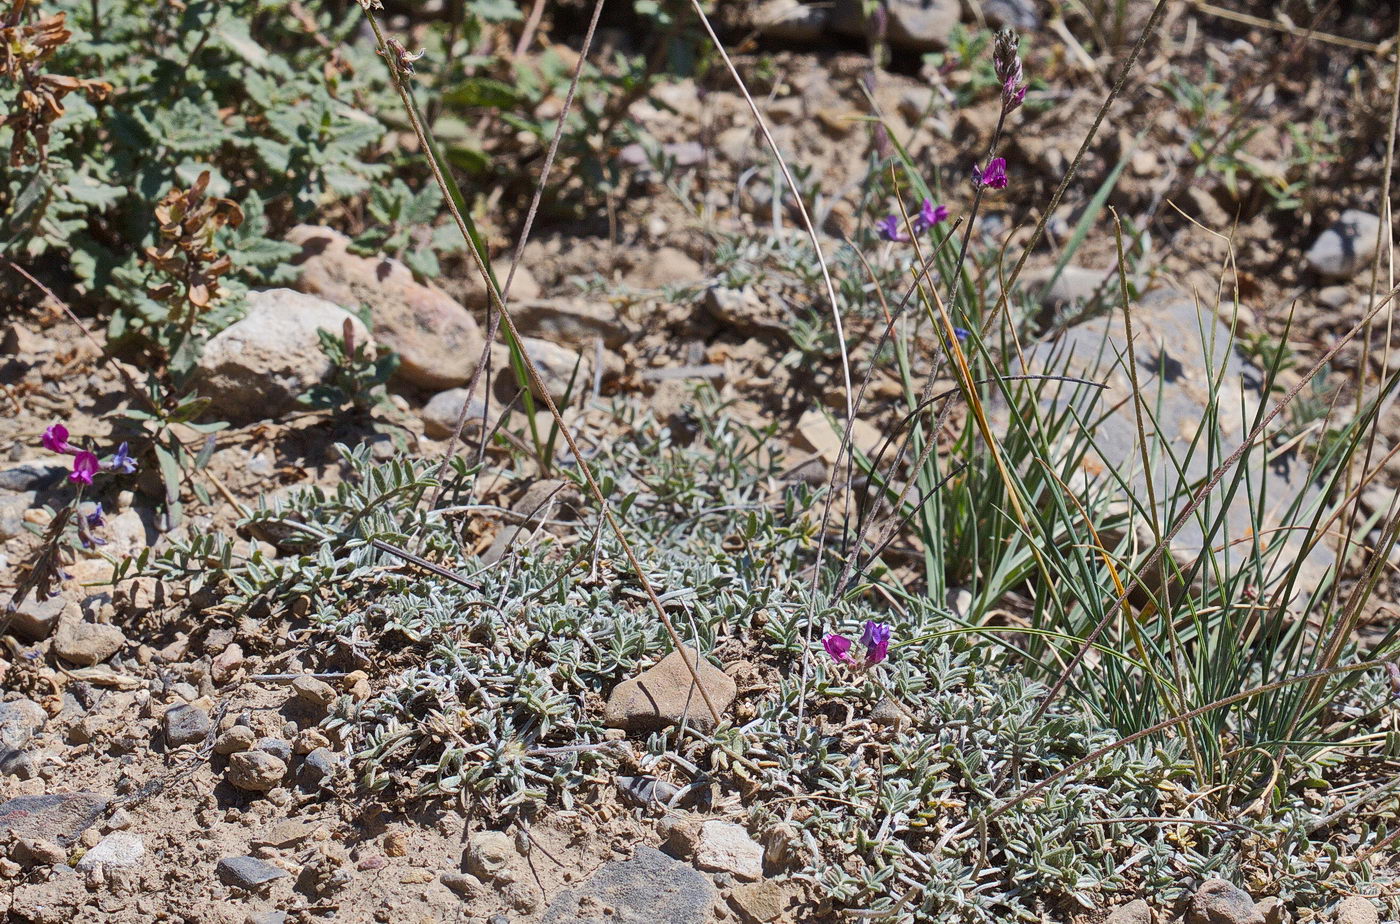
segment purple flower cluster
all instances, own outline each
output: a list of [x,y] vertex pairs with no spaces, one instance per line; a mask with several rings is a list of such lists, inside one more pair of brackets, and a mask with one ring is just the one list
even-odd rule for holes
[[866,668],[886,660],[892,633],[891,627],[886,624],[867,620],[858,644],[866,649],[860,658],[852,654],[852,649],[857,643],[848,638],[834,633],[826,635],[822,640],[823,647],[829,656],[836,662],[856,667]]
[[1005,158],[995,157],[989,161],[985,170],[974,165],[972,169],[972,177],[975,186],[997,189],[1005,188],[1008,183]]
[[104,469],[129,474],[136,470],[136,460],[128,453],[128,442],[121,443],[112,457],[104,466],[95,453],[74,446],[68,442],[69,429],[61,423],[54,423],[43,431],[41,442],[43,447],[53,452],[73,456],[72,470],[69,476],[70,481],[90,486],[96,473]]
[[1003,113],[1009,113],[1023,104],[1028,84],[1023,79],[1023,66],[1018,51],[1019,39],[1013,30],[1003,30],[997,34],[993,52],[996,73],[1002,87]]
[[[914,233],[921,235],[948,218],[948,208],[940,204],[936,205],[926,197],[921,203],[919,210],[911,222]],[[875,223],[881,239],[892,242],[903,242],[909,239],[902,229],[900,217],[893,214]]]

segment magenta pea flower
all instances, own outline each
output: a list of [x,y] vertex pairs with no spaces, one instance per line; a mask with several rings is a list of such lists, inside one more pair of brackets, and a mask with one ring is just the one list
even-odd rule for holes
[[101,468],[98,458],[95,454],[88,451],[79,451],[75,453],[72,471],[69,476],[69,480],[91,486],[93,482],[93,477]]
[[54,452],[66,454],[71,454],[77,451],[68,443],[69,430],[61,423],[55,423],[44,430],[40,441],[43,447]]
[[822,640],[823,647],[831,658],[838,663],[855,664],[855,660],[850,653],[852,645],[851,640],[843,636],[833,633],[825,636]]
[[985,171],[974,165],[972,169],[972,178],[975,186],[997,189],[1005,188],[1008,183],[1008,177],[1006,171],[1006,160],[1000,156],[990,160]]
[[908,240],[907,236],[902,232],[900,217],[892,214],[875,223],[880,237],[884,240],[892,242],[902,242]]
[[124,441],[119,446],[111,461],[105,466],[112,471],[117,471],[128,474],[134,473],[137,467],[136,461],[128,452],[128,443]]
[[918,213],[913,222],[915,230],[919,233],[924,233],[945,220],[949,213],[945,205],[936,205],[926,197],[922,202]]
[[882,662],[887,659],[892,632],[890,625],[873,621],[866,621],[859,643],[865,649],[859,661],[850,653],[854,643],[848,638],[835,633],[826,635],[822,640],[823,647],[834,661],[863,669]]
[[92,530],[105,525],[105,518],[103,506],[99,501],[93,511],[79,519],[79,539],[83,546],[90,549],[98,546],[107,544],[106,540],[93,534]]

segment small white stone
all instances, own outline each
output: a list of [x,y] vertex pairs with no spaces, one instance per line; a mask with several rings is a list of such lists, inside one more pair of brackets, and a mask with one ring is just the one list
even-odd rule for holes
[[138,835],[123,831],[117,831],[108,835],[84,854],[77,864],[77,869],[82,872],[101,866],[111,869],[137,866],[145,855],[145,847],[143,839]]
[[763,850],[740,825],[711,819],[702,825],[695,845],[695,865],[703,870],[730,873],[740,879],[755,881],[762,877]]

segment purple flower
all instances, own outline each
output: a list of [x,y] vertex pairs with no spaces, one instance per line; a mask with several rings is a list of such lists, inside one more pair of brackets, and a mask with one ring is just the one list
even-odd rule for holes
[[985,171],[974,165],[972,169],[972,177],[975,186],[997,189],[1005,188],[1009,182],[1006,172],[1006,160],[1000,156],[990,160]]
[[106,540],[94,535],[91,530],[105,525],[104,508],[100,502],[95,505],[94,511],[81,518],[78,531],[81,544],[86,548],[93,548],[97,546],[107,544]]
[[924,233],[946,219],[949,213],[945,205],[935,205],[930,199],[926,198],[922,200],[919,212],[913,222],[915,232]]
[[95,528],[105,525],[105,519],[103,505],[98,501],[93,512],[86,515],[85,519],[88,527]]
[[70,455],[76,451],[68,442],[69,430],[61,423],[55,423],[44,430],[41,440],[43,447],[51,451]]
[[860,643],[867,648],[865,663],[871,665],[879,663],[885,660],[887,656],[892,630],[890,626],[886,624],[872,621],[866,621]]
[[105,466],[110,470],[130,474],[134,472],[137,467],[135,459],[128,454],[128,443],[124,441],[119,446],[111,461]]
[[901,229],[901,222],[898,216],[891,214],[884,219],[876,222],[876,227],[880,237],[884,240],[892,242],[902,242],[908,239]]
[[1016,83],[1019,76],[1019,61],[1018,63],[1018,74],[1007,80],[1003,87],[1002,93],[1003,97],[1003,108],[1008,113],[1019,107],[1023,103],[1027,89],[1027,83]]
[[955,336],[960,342],[965,341],[970,335],[970,331],[961,327],[954,326],[953,331]]
[[100,469],[100,463],[96,455],[87,451],[77,451],[75,455],[72,471],[69,476],[70,481],[91,485],[93,481],[93,477]]
[[838,634],[829,634],[822,638],[823,647],[831,658],[838,663],[855,664],[854,658],[850,655],[851,640]]

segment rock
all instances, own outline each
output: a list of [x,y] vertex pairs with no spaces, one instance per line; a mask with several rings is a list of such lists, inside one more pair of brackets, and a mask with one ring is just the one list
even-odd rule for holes
[[222,685],[228,683],[245,661],[245,654],[238,643],[230,643],[214,657],[211,663],[210,673],[211,679],[216,685]]
[[439,876],[439,880],[442,884],[455,893],[465,898],[469,898],[481,893],[484,889],[480,880],[470,874],[454,871],[446,871]]
[[72,663],[85,666],[95,665],[108,659],[123,647],[127,641],[122,631],[116,626],[86,622],[76,619],[66,619],[61,621],[53,641],[53,651],[62,658]]
[[[444,439],[450,437],[454,431],[463,405],[468,399],[468,388],[452,388],[434,395],[419,413],[423,420],[426,435],[434,439]],[[472,401],[462,432],[467,434],[480,432],[482,415],[485,406],[481,400]],[[497,407],[487,426],[495,426],[494,417],[499,416],[501,408]]]
[[[680,723],[683,718],[698,730],[708,734],[717,725],[699,691],[694,689],[694,679],[687,665],[696,663],[696,654],[693,649],[684,648],[669,655],[637,677],[625,681],[614,688],[607,702],[605,720],[607,726],[635,732],[655,731]],[[711,702],[722,716],[738,692],[735,681],[701,656],[698,660],[697,671]]]
[[302,783],[313,786],[320,785],[334,779],[338,762],[333,752],[325,747],[318,747],[306,755],[299,774],[299,778]]
[[268,831],[254,840],[254,846],[266,846],[281,849],[293,846],[305,840],[313,835],[318,828],[299,819],[288,819],[278,823]]
[[1250,895],[1227,881],[1218,878],[1208,880],[1200,886],[1192,898],[1186,917],[1186,924],[1264,924],[1264,918],[1256,909],[1254,901]]
[[1139,899],[1115,908],[1105,920],[1103,924],[1153,924],[1153,918],[1151,908],[1145,900]]
[[1356,210],[1346,210],[1336,222],[1318,236],[1305,255],[1308,266],[1317,274],[1327,279],[1348,279],[1371,264],[1376,252],[1377,236],[1381,226],[1380,220],[1376,215]]
[[234,753],[251,749],[256,739],[255,733],[251,728],[241,725],[234,725],[229,728],[216,739],[213,750],[220,755],[230,755]]
[[710,924],[717,896],[713,885],[701,874],[684,863],[672,859],[654,848],[639,845],[631,859],[606,863],[579,888],[561,892],[550,904],[541,919],[541,924]]
[[763,849],[741,825],[712,819],[702,824],[694,848],[694,864],[703,870],[729,873],[740,879],[753,881],[762,878],[763,868]]
[[735,289],[714,286],[707,290],[703,305],[715,320],[746,334],[773,337],[785,340],[790,339],[789,329],[790,317],[786,307],[775,301],[765,301],[750,287]]
[[521,333],[557,344],[589,349],[599,338],[610,348],[620,347],[630,339],[632,332],[619,320],[617,311],[610,303],[574,298],[560,298],[519,303],[511,308],[512,315]]
[[851,429],[851,448],[843,459],[840,455],[844,426],[844,409],[835,414],[835,425],[820,409],[812,408],[804,413],[798,422],[793,439],[794,444],[800,448],[816,453],[829,465],[835,465],[841,457],[843,466],[851,451],[859,451],[872,458],[878,453],[885,438],[878,428],[856,417]]
[[[1204,420],[1213,394],[1218,403],[1218,430],[1224,454],[1241,444],[1260,400],[1260,375],[1231,348],[1228,328],[1207,308],[1186,297],[1165,291],[1144,298],[1132,308],[1138,383],[1151,412],[1145,421],[1155,461],[1152,471],[1161,527],[1169,526],[1168,510],[1180,510],[1219,462],[1191,441]],[[1073,489],[1083,496],[1105,483],[1114,504],[1129,505],[1128,491],[1140,499],[1147,496],[1130,376],[1126,370],[1126,340],[1121,311],[1069,327],[1060,338],[1028,348],[1025,371],[1082,377],[1106,386],[1101,389],[1050,384],[1042,388],[1042,409],[1074,404],[1081,420],[1094,421],[1094,447],[1083,454]],[[1275,537],[1276,546],[1266,552],[1279,563],[1269,578],[1277,579],[1283,567],[1298,558],[1298,540],[1278,527],[1290,500],[1297,497],[1304,515],[1320,495],[1308,480],[1308,464],[1295,456],[1284,455],[1265,462],[1264,450],[1255,448],[1236,463],[1249,469],[1250,484],[1237,491],[1225,511],[1224,531],[1213,538],[1215,559],[1225,573],[1232,573],[1247,559],[1251,549],[1237,541],[1256,534]],[[1201,556],[1204,543],[1199,517],[1190,517],[1170,544],[1170,554],[1185,568]],[[1319,546],[1303,560],[1296,587],[1310,590],[1324,579],[1332,554]],[[1269,499],[1257,523],[1253,520],[1249,493]],[[998,405],[991,415],[994,432],[1007,425],[1006,407]],[[1109,532],[1102,537],[1110,550],[1123,537]],[[1152,544],[1145,517],[1136,516],[1137,526]],[[1212,518],[1220,508],[1222,492],[1212,494]],[[1121,478],[1129,487],[1121,489],[1110,478]],[[1223,483],[1228,485],[1236,472],[1228,471]]]
[[[348,308],[369,305],[376,340],[399,355],[398,377],[418,387],[441,390],[468,382],[483,353],[484,338],[471,312],[434,284],[418,282],[407,267],[395,259],[358,256],[348,251],[349,238],[330,228],[302,225],[289,232],[288,240],[303,247],[297,287]],[[523,268],[518,270],[512,288],[513,299],[537,297],[539,288]],[[480,297],[469,306],[485,310],[485,290],[478,285]],[[475,281],[475,270],[469,271]]]
[[48,637],[59,624],[63,616],[75,622],[80,621],[81,613],[76,603],[61,594],[56,594],[42,601],[37,600],[32,594],[10,614],[0,608],[0,625],[8,619],[8,632],[29,641],[39,641]]
[[288,913],[278,910],[249,912],[245,918],[244,924],[286,924],[288,917]]
[[901,728],[908,724],[909,718],[905,711],[893,700],[885,695],[875,706],[871,711],[870,719],[874,724],[884,727]]
[[204,709],[184,703],[170,707],[164,714],[165,733],[167,744],[172,747],[176,747],[203,743],[211,729],[211,718]]
[[[633,289],[658,290],[668,286],[694,286],[703,282],[705,274],[702,266],[686,252],[676,247],[666,246],[652,252],[640,253],[629,259],[625,279],[627,285]],[[740,128],[738,138],[740,144],[748,144],[748,130]]]
[[290,762],[292,755],[292,748],[291,743],[283,739],[269,736],[261,738],[257,741],[255,748],[269,754],[286,763]]
[[31,864],[54,866],[66,863],[68,856],[67,852],[53,841],[43,838],[21,837],[16,841],[15,859]]
[[61,482],[70,471],[66,465],[51,464],[31,461],[18,463],[0,468],[0,491],[17,492],[44,491]]
[[302,675],[293,680],[291,687],[295,697],[311,705],[324,708],[334,703],[337,696],[335,689],[331,685],[320,679],[309,675]]
[[1336,924],[1378,924],[1379,914],[1370,900],[1360,896],[1353,896],[1345,899],[1338,905],[1335,914]]
[[124,831],[118,831],[108,835],[86,852],[78,862],[76,867],[81,873],[100,866],[109,869],[117,869],[134,867],[140,863],[145,854],[144,840],[139,835]]
[[[1263,918],[1266,924],[1288,924],[1291,920],[1285,905],[1279,898],[1271,896],[1256,902],[1256,910]],[[1150,920],[1145,924],[1151,924]]]
[[47,714],[39,705],[27,699],[0,702],[0,776],[8,775],[18,769],[26,747],[36,732],[43,727],[47,720]]
[[[593,374],[591,358],[594,354],[594,349],[576,350],[538,338],[523,336],[522,343],[535,365],[544,388],[557,404],[563,404],[567,395],[570,404],[577,404],[583,395],[591,393],[593,385]],[[499,353],[502,360],[496,367],[504,372],[509,368],[506,350]],[[531,382],[531,391],[538,398],[540,393]],[[514,391],[513,381],[509,390]],[[502,379],[511,377],[507,373]]]
[[225,419],[241,423],[279,416],[297,407],[299,396],[330,377],[333,365],[321,346],[318,330],[341,336],[345,322],[349,319],[357,342],[369,342],[369,334],[363,323],[332,302],[286,288],[249,293],[247,315],[210,339],[198,361],[196,376],[202,394],[211,399],[211,408]]
[[254,890],[271,881],[288,876],[288,872],[251,856],[236,856],[219,859],[216,868],[216,873],[221,882],[227,885],[247,890]]
[[500,883],[514,881],[513,865],[518,856],[513,840],[508,834],[496,831],[481,831],[470,836],[466,851],[466,865],[469,872],[483,880]]
[[102,815],[109,803],[108,798],[93,792],[76,792],[41,795],[20,796],[0,804],[0,832],[13,831],[18,835],[52,840],[65,847],[71,846]]
[[646,807],[656,807],[667,804],[680,790],[676,785],[650,776],[634,776],[622,775],[615,778],[615,782],[622,795],[635,805]]
[[84,919],[77,909],[85,905],[89,896],[84,877],[69,871],[44,882],[16,885],[6,920],[24,921],[28,924],[65,924]]
[[1042,21],[1041,15],[1035,0],[982,0],[982,11],[986,18],[995,26],[1023,31],[1031,31],[1039,28]]
[[1090,306],[1094,303],[1111,306],[1118,305],[1121,299],[1120,284],[1116,268],[1104,269],[1092,269],[1071,264],[1063,267],[1061,273],[1051,281],[1053,268],[1027,273],[1024,282],[1028,291],[1037,293],[1042,308],[1048,312],[1058,312]]
[[783,883],[775,880],[762,880],[758,882],[737,885],[729,892],[729,901],[740,913],[744,920],[758,924],[767,924],[780,918],[786,910],[790,900],[788,889]]
[[794,0],[763,0],[751,14],[751,27],[772,40],[805,43],[819,41],[830,24],[831,16],[830,7],[826,3],[804,4]]
[[[957,0],[887,0],[885,6],[887,18],[886,37],[893,46],[916,52],[934,51],[946,47],[949,36],[959,20],[961,8]],[[836,0],[833,13],[833,28],[839,33],[863,38],[871,33],[872,26],[866,19],[862,0]]]
[[227,774],[228,782],[235,787],[248,791],[267,791],[278,785],[286,774],[287,766],[283,761],[264,751],[258,750],[238,751],[230,755]]

